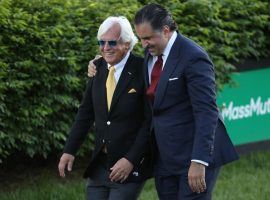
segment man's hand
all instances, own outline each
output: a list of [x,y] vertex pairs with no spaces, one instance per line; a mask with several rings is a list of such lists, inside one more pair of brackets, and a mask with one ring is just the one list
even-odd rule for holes
[[205,191],[206,190],[205,173],[205,166],[202,164],[194,162],[191,162],[191,164],[188,173],[188,179],[189,185],[192,191],[195,192],[200,193]]
[[101,57],[103,56],[97,55],[96,55],[94,59],[90,61],[89,60],[88,71],[88,77],[92,77],[96,75],[96,65],[95,67],[94,61],[95,61]]
[[66,169],[66,166],[68,171],[72,171],[72,168],[75,157],[74,156],[70,154],[65,153],[61,156],[58,166],[59,174],[61,177],[65,177],[65,167]]
[[122,159],[118,160],[112,168],[109,169],[112,170],[109,177],[110,178],[112,182],[116,182],[120,181],[121,183],[126,180],[133,168],[134,167],[132,163],[125,158],[120,158]]

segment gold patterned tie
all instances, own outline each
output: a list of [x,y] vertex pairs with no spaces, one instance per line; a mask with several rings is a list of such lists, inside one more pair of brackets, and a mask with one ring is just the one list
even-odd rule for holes
[[109,72],[106,82],[107,99],[108,110],[109,112],[111,104],[111,103],[113,95],[116,85],[116,81],[114,76],[115,70],[114,66],[110,66],[109,68]]

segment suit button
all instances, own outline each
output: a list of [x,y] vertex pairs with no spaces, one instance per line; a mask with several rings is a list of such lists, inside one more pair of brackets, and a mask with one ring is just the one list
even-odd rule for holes
[[107,125],[110,125],[112,123],[109,121],[107,121]]
[[102,143],[105,143],[105,140],[103,138]]

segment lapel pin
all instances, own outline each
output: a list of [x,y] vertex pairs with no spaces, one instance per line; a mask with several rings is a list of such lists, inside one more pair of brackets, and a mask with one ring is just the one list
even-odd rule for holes
[[139,176],[139,173],[135,171],[133,172],[133,176]]
[[132,73],[130,72],[127,73],[130,75],[132,75]]

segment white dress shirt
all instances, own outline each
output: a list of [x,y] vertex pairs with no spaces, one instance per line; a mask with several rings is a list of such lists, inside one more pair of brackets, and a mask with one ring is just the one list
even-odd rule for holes
[[[125,57],[118,63],[114,65],[113,65],[115,69],[114,77],[117,85],[118,82],[120,77],[126,63],[130,55],[130,51],[128,51]],[[108,66],[108,70],[112,65],[108,64],[107,68]]]
[[[174,32],[171,37],[167,44],[165,49],[164,50],[162,54],[163,64],[162,69],[162,71],[164,67],[167,60],[168,56],[175,41],[177,36],[177,34],[178,33]],[[151,73],[153,69],[155,61],[156,62],[158,58],[158,56],[153,56],[152,59],[149,59],[148,66],[149,83],[151,83]]]

